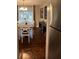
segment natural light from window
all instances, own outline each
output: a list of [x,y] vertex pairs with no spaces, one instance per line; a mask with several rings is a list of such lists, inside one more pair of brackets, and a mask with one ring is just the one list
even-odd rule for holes
[[28,22],[33,23],[33,9],[31,8],[24,8],[23,10],[22,6],[20,9],[19,7],[18,14],[19,20],[18,21],[19,23],[23,23]]

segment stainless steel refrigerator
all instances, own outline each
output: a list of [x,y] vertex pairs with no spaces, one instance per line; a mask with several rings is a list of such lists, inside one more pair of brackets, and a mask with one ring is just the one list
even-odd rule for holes
[[53,6],[53,18],[51,24],[49,26],[49,38],[48,51],[48,59],[61,59],[61,3],[59,3],[58,6],[54,7],[56,6]]

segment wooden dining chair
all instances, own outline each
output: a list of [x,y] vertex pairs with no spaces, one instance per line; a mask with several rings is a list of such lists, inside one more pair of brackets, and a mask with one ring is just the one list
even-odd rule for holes
[[21,38],[23,44],[23,37],[27,36],[28,38],[28,43],[30,43],[30,35],[29,31],[30,33],[30,28],[24,25],[23,27],[22,25],[22,34],[21,32],[22,36],[22,40]]

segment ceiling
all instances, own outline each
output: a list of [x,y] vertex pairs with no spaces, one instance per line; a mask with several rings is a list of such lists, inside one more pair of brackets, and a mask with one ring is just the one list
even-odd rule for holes
[[17,5],[40,5],[45,3],[49,0],[17,0]]

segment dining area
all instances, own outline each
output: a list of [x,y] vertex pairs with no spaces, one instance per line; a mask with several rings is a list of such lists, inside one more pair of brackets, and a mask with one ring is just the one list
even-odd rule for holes
[[34,31],[33,29],[34,25],[33,14],[33,8],[28,6],[29,7],[23,6],[18,5],[17,8],[17,18],[18,16],[17,21],[17,34],[18,44],[19,50],[21,50],[25,48],[29,49],[28,48],[29,45],[27,44],[30,44],[32,39],[33,39],[33,35]]
[[21,24],[23,23],[18,23],[17,26],[17,30],[18,40],[22,41],[20,42],[23,43],[24,36],[25,37],[27,37],[27,40],[29,44],[32,38],[33,40],[33,25],[26,22],[26,23]]
[[17,8],[17,18],[18,16],[17,21],[17,38],[18,42],[17,40],[18,44],[18,58],[21,59],[26,59],[28,58],[24,58],[28,56],[24,56],[23,53],[26,54],[28,54],[30,51],[30,56],[32,54],[34,58],[35,59],[45,59],[45,45],[46,35],[45,31],[44,33],[39,29],[42,27],[39,27],[39,23],[40,19],[39,21],[40,17],[40,12],[38,16],[37,10],[38,12],[38,9],[36,7],[40,8],[38,6],[34,7],[36,6],[26,6],[18,5]]

